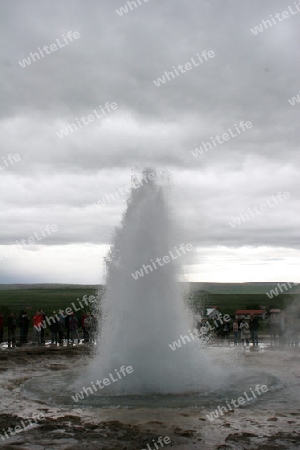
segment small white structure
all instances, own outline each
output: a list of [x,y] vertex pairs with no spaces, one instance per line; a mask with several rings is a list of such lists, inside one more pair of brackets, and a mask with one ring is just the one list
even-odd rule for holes
[[206,316],[208,319],[212,319],[217,318],[222,316],[222,314],[221,312],[217,310],[217,305],[216,307],[208,308],[206,310]]

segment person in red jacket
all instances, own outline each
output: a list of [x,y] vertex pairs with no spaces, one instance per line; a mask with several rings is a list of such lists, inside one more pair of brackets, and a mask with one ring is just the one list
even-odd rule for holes
[[36,313],[34,317],[33,318],[33,342],[39,344],[37,345],[41,345],[41,329],[46,327],[46,325],[47,324],[43,323],[43,316],[41,313],[41,311],[36,311]]
[[0,314],[0,343],[4,342],[3,341],[3,337],[4,323],[4,318],[2,314]]

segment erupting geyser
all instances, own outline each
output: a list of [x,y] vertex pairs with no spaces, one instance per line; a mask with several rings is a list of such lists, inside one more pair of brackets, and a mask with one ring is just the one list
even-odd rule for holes
[[[211,386],[212,377],[204,374],[208,371],[208,363],[200,348],[197,337],[173,352],[169,345],[182,335],[188,335],[192,325],[184,308],[179,283],[176,282],[176,273],[173,258],[169,257],[169,262],[160,265],[156,260],[172,253],[180,261],[179,255],[182,242],[174,242],[171,235],[169,211],[164,194],[164,187],[159,185],[150,175],[154,171],[146,169],[137,188],[133,188],[121,225],[116,231],[107,260],[107,292],[102,305],[102,328],[95,357],[88,369],[88,380],[100,380],[112,374],[122,366],[132,366],[133,372],[117,382],[113,382],[102,390],[101,395],[128,395],[185,393],[199,390],[205,377]],[[139,270],[141,275],[137,277],[132,276]],[[188,246],[189,241],[183,243]],[[148,266],[147,270],[140,270]]]

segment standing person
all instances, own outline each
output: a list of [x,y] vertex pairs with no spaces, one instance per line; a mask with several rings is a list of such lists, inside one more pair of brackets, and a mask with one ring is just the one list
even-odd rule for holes
[[91,338],[92,324],[92,320],[90,312],[87,312],[86,316],[84,320],[84,325],[86,336],[85,342],[90,342]]
[[245,320],[243,317],[241,324],[240,325],[241,335],[241,339],[243,344],[246,343],[246,346],[249,346],[249,342],[250,334],[249,325]]
[[239,334],[238,339],[240,343],[241,341],[241,330],[240,326],[242,322],[242,319],[237,319],[238,326],[239,332]]
[[39,344],[37,345],[41,345],[41,328],[43,328],[43,317],[41,313],[41,311],[37,310],[36,313],[33,318],[33,342]]
[[0,316],[0,343],[4,342],[3,341],[4,324],[4,317],[1,313]]
[[229,324],[225,322],[222,327],[222,334],[225,339],[228,338],[229,338],[230,334]]
[[276,345],[276,341],[278,330],[278,324],[275,316],[274,313],[271,317],[269,324],[270,334],[271,342],[271,346]]
[[64,327],[63,322],[61,318],[59,318],[58,322],[57,320],[57,324],[58,340],[59,346],[63,346],[64,332]]
[[83,333],[83,342],[86,343],[88,342],[88,336],[87,331],[84,324],[86,317],[87,317],[85,312],[83,312],[81,320],[81,325]]
[[61,314],[59,314],[60,321],[64,329],[65,325],[65,318],[66,316],[64,315],[64,311],[61,311]]
[[66,333],[67,345],[69,345],[70,335],[70,324],[69,326],[70,315],[67,314],[65,318],[65,327]]
[[249,325],[251,336],[251,341],[252,339],[253,346],[258,346],[258,329],[259,327],[258,318],[253,315],[251,315]]
[[15,347],[16,343],[16,320],[15,316],[13,312],[11,312],[8,317],[7,321],[8,329],[8,347]]
[[[207,342],[209,337],[209,333],[211,329],[210,325],[207,318],[203,318],[200,323],[200,338],[204,343],[205,341]],[[217,333],[220,328],[220,325],[216,330]]]
[[91,321],[90,338],[90,342],[95,343],[96,343],[97,331],[97,320],[96,318],[92,313],[91,317]]
[[69,322],[70,338],[72,342],[73,345],[74,341],[74,336],[77,340],[78,345],[80,341],[81,340],[79,340],[78,325],[78,320],[76,316],[75,316],[73,312],[69,318]]
[[[43,326],[41,329],[41,345],[45,345],[45,328]],[[46,315],[44,311],[42,310],[41,309],[40,313],[42,317],[42,322],[45,321],[46,317]]]
[[282,345],[286,345],[286,340],[287,322],[286,317],[284,312],[282,310],[279,316],[279,322],[278,326],[279,332],[279,343]]
[[63,344],[63,340],[67,337],[65,333],[66,333],[66,317],[64,313],[66,312],[62,311],[61,310],[61,314],[59,316],[60,325],[59,328],[63,335],[62,340],[62,346]]
[[239,337],[239,326],[237,321],[236,319],[233,323],[233,328],[234,340],[234,344],[237,345],[238,345]]
[[288,317],[286,320],[285,342],[286,346],[297,346],[298,344],[297,331],[297,324],[296,320],[298,320],[294,317]]
[[51,343],[53,346],[53,344],[57,345],[58,341],[58,337],[59,327],[58,321],[53,322],[55,323],[51,322],[51,325],[50,323],[49,328],[51,332]]
[[20,345],[27,343],[28,332],[29,326],[29,319],[26,311],[24,310],[22,311],[21,312],[19,317],[20,335]]

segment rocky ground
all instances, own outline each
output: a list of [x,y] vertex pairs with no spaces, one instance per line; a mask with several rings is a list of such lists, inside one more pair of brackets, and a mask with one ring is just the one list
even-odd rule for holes
[[[90,356],[88,347],[81,346],[77,347],[32,348],[28,347],[2,350],[0,354],[0,396],[1,402],[0,425],[0,449],[21,450],[83,450],[81,448],[110,450],[117,449],[149,449],[157,450],[154,444],[160,436],[171,438],[171,443],[163,447],[176,449],[227,450],[289,450],[300,449],[300,381],[299,348],[279,349],[269,349],[262,352],[250,352],[246,355],[245,362],[249,367],[263,364],[264,370],[286,379],[287,387],[270,401],[251,408],[238,408],[211,422],[206,418],[207,411],[193,407],[177,409],[133,408],[106,409],[96,408],[71,408],[55,407],[23,397],[21,388],[24,382],[36,376],[46,376],[53,371],[57,372],[73,365],[83,365]],[[33,412],[45,415],[38,423],[9,438],[8,428],[20,425],[20,420],[33,416]],[[157,448],[162,448],[160,444],[156,444]]]

